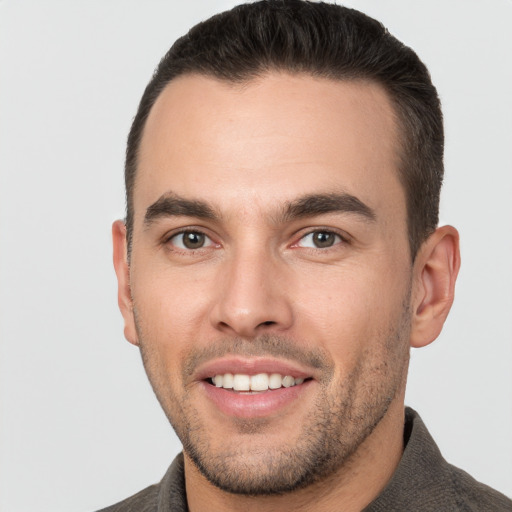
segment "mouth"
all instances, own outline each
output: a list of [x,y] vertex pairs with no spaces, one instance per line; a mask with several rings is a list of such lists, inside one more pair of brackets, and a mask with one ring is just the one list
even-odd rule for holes
[[210,362],[202,367],[196,375],[206,396],[216,412],[228,417],[249,418],[259,418],[285,414],[293,414],[295,407],[300,397],[304,398],[307,391],[315,381],[314,375],[306,370],[290,363],[271,359],[252,359],[229,358]]
[[205,379],[207,383],[217,387],[237,393],[262,393],[300,385],[307,381],[311,380],[311,377],[298,377],[296,378],[291,375],[283,375],[279,373],[259,373],[254,375],[239,373],[225,373],[221,374],[217,374],[210,378]]

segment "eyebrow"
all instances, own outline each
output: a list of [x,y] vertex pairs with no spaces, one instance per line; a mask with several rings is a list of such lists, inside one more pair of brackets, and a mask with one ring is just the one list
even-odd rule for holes
[[205,202],[198,200],[190,200],[179,196],[173,193],[168,193],[160,197],[157,201],[147,208],[144,219],[144,224],[147,228],[154,222],[161,218],[179,216],[185,216],[203,219],[215,220],[219,217],[215,212],[212,207]]
[[[368,206],[355,196],[345,193],[322,193],[318,194],[308,194],[286,204],[281,213],[275,220],[276,224],[302,218],[331,213],[346,213],[355,214],[368,221],[376,221],[375,211]],[[144,224],[147,228],[154,222],[161,218],[180,216],[184,216],[210,220],[218,220],[220,216],[216,213],[214,208],[204,201],[187,199],[172,193],[167,193],[162,196],[154,203],[147,208],[144,219]]]
[[365,220],[375,222],[376,216],[374,210],[353,195],[345,193],[327,193],[325,194],[310,194],[299,198],[289,203],[285,208],[283,214],[283,219],[286,221],[330,213],[345,213],[356,214]]

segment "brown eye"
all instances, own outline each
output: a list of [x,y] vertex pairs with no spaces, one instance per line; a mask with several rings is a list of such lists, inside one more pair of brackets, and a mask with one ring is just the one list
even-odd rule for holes
[[199,249],[212,245],[212,241],[203,233],[195,231],[184,231],[173,236],[170,241],[176,247],[180,249],[186,250],[190,250]]
[[324,232],[317,232],[313,234],[313,242],[317,248],[331,247],[335,242],[335,237],[334,233]]
[[326,231],[316,231],[308,234],[303,237],[300,241],[298,245],[302,247],[316,248],[319,249],[325,248],[329,248],[342,241],[341,237],[334,232]]

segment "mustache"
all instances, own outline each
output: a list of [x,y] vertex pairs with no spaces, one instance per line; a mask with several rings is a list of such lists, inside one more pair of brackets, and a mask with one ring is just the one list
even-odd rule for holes
[[222,338],[202,348],[193,350],[185,357],[182,369],[182,376],[185,381],[194,374],[199,366],[213,359],[229,356],[256,357],[272,357],[294,361],[302,365],[316,370],[320,370],[325,379],[330,377],[334,371],[334,362],[327,352],[319,348],[310,349],[302,347],[295,341],[287,337],[273,334],[264,334],[249,340],[245,338]]

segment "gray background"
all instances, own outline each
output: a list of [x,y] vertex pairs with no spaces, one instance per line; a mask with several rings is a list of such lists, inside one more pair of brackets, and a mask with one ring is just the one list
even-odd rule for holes
[[[124,205],[122,171],[125,138],[141,94],[157,62],[175,38],[201,19],[235,4],[231,1],[35,0],[0,0],[0,508],[2,512],[94,510],[127,496],[160,479],[179,446],[146,381],[137,350],[124,341],[111,260],[110,223],[122,215]],[[419,410],[447,459],[487,483],[512,496],[512,266],[512,99],[511,34],[512,4],[509,0],[477,1],[355,0],[347,3],[383,21],[395,35],[414,48],[428,65],[443,101],[446,123],[446,182],[442,204],[442,222],[454,224],[461,232],[463,261],[454,308],[441,337],[430,347],[413,352],[407,402]]]

